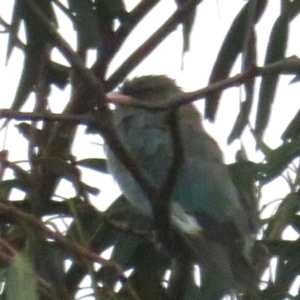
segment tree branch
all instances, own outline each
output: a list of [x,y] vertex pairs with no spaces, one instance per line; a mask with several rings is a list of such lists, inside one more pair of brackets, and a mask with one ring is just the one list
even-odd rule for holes
[[[282,74],[287,75],[300,74],[300,60],[296,57],[290,57],[275,63],[267,65],[263,67],[254,67],[243,73],[233,76],[192,92],[182,93],[168,101],[157,104],[157,103],[142,102],[127,96],[125,102],[123,95],[120,99],[117,94],[109,93],[105,103],[110,103],[118,105],[126,105],[141,108],[148,110],[158,111],[170,109],[179,107],[183,105],[188,104],[206,97],[213,93],[223,91],[229,88],[237,86],[242,84],[254,77],[256,77],[271,74]],[[6,109],[2,109],[0,112],[0,119],[4,118],[20,120],[38,120],[55,121],[68,122],[76,124],[83,124],[88,125],[95,121],[95,118],[91,114],[72,115],[68,115],[48,113],[35,113],[17,112]]]
[[127,58],[127,59],[108,79],[105,84],[106,90],[110,90],[123,80],[132,70],[162,42],[177,26],[182,20],[187,12],[199,3],[199,0],[190,0],[173,14],[153,35],[149,37],[147,41],[143,44]]
[[254,67],[244,72],[217,82],[208,86],[204,88],[199,89],[195,91],[181,94],[167,101],[157,104],[158,103],[142,102],[137,100],[133,98],[128,97],[126,101],[122,101],[122,100],[116,97],[115,100],[110,101],[110,102],[121,105],[128,105],[149,110],[158,111],[174,108],[205,98],[209,95],[214,93],[223,91],[229,88],[241,85],[254,77],[262,76],[272,74],[293,75],[295,74],[300,75],[300,59],[294,56],[279,61],[275,63],[267,65],[263,67]]
[[61,36],[57,31],[56,27],[47,17],[36,5],[33,0],[26,0],[27,3],[33,14],[38,18],[41,23],[45,28],[62,54],[75,70],[84,80],[88,84],[93,87],[97,93],[98,99],[97,99],[99,103],[105,103],[105,94],[104,89],[101,83],[95,75],[88,69],[85,66],[81,59],[71,47]]
[[[54,232],[33,216],[22,211],[16,208],[9,204],[0,203],[0,215],[9,216],[13,218],[18,222],[24,222],[32,226],[40,232],[47,238],[54,239],[61,247],[67,251],[72,253],[81,259],[84,258],[90,261],[98,263],[102,265],[113,267],[117,272],[121,279],[126,283],[127,279],[122,270],[117,264],[111,261],[107,260],[103,258],[97,254],[86,249],[66,239],[64,236],[57,232]],[[138,299],[134,290],[127,284],[127,287],[134,299]]]
[[[119,50],[125,40],[136,26],[145,16],[160,0],[144,0],[139,3],[126,17],[119,28],[117,30],[112,37],[112,41],[110,43],[110,48],[105,51],[104,56],[101,55],[97,61],[93,65],[91,68],[94,72],[98,78],[103,78],[106,71],[109,63],[114,56]],[[112,90],[115,86],[111,86]],[[116,84],[120,81],[118,80]]]

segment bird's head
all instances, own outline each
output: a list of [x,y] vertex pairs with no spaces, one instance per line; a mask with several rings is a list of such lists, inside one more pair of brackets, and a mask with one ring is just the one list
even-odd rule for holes
[[[112,92],[107,95],[108,100],[116,104],[117,104],[116,117],[115,118],[120,121],[128,116],[140,114],[144,116],[146,115],[157,122],[161,121],[162,123],[166,123],[166,116],[168,116],[168,111],[155,111],[155,117],[152,111],[141,109],[137,109],[134,105],[130,105],[130,97],[142,102],[146,102],[154,104],[158,104],[172,100],[176,101],[182,92],[182,91],[176,84],[174,80],[164,75],[145,75],[147,76],[136,77],[131,80],[125,81],[118,93]],[[201,115],[194,105],[189,104],[180,107],[179,112],[179,117],[184,121],[181,123],[191,126],[201,127],[203,129],[202,125]]]
[[129,81],[125,81],[123,85],[119,91],[124,95],[132,97],[141,101],[145,101],[158,102],[166,101],[172,98],[181,93],[181,89],[177,86],[173,80],[166,76],[162,75],[149,75],[147,76],[137,77]]

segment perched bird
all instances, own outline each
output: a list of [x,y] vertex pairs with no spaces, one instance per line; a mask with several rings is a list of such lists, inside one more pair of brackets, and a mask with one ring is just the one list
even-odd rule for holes
[[[179,207],[189,216],[196,220],[202,230],[206,245],[212,257],[212,264],[203,268],[202,272],[203,283],[200,289],[199,299],[221,299],[223,295],[235,290],[241,291],[246,288],[253,287],[256,282],[256,277],[249,263],[245,253],[244,241],[254,233],[253,223],[240,201],[238,193],[232,181],[227,167],[223,162],[222,153],[217,144],[204,130],[199,112],[193,104],[187,104],[180,107],[177,112],[179,130],[182,146],[183,163],[180,168],[170,201],[174,212]],[[174,156],[173,151],[171,131],[167,110],[161,111],[152,111],[130,106],[118,105],[114,112],[114,121],[120,140],[131,154],[139,167],[146,175],[149,181],[155,186],[160,187],[167,175]],[[122,95],[129,96],[142,102],[161,103],[175,98],[182,92],[172,79],[165,76],[143,76],[124,83],[120,91]],[[107,151],[108,167],[125,195],[135,208],[147,215],[151,215],[151,206],[145,195],[128,171],[119,161],[109,148]]]

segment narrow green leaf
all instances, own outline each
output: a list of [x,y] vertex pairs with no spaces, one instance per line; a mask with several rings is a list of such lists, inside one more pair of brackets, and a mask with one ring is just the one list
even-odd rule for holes
[[72,0],[68,0],[70,8],[74,14],[74,23],[76,27],[77,32],[80,43],[85,49],[92,48],[96,48],[103,43],[103,36],[101,36],[101,28],[99,20],[95,10],[94,4],[92,1]]
[[299,196],[295,193],[291,193],[286,196],[281,203],[275,214],[273,215],[271,220],[264,234],[264,238],[267,239],[279,240],[281,239],[281,235],[284,229],[293,222],[293,219],[296,214],[299,210],[300,205],[300,201]]
[[98,188],[94,187],[82,182],[80,182],[80,184],[85,191],[94,196],[95,196],[99,195],[100,191]]
[[[247,18],[249,7],[249,3],[247,3],[242,9],[233,22],[225,38],[220,50],[209,79],[209,85],[219,81],[227,78],[233,66],[235,61],[238,56],[243,50],[243,45],[245,38],[247,26]],[[205,101],[205,117],[213,121],[217,110],[221,94],[222,93],[216,93],[208,96]],[[267,4],[267,0],[260,0],[257,5],[256,10],[255,16],[253,20],[254,24],[259,20]]]
[[[245,88],[246,98],[241,104],[239,113],[236,119],[235,123],[229,136],[227,142],[229,144],[233,142],[236,139],[240,138],[243,132],[249,121],[249,117],[251,110],[253,102],[254,96],[254,88],[255,78],[249,80],[244,84]],[[247,50],[245,54],[246,55],[245,60],[245,64],[244,68],[247,69],[256,64],[257,53],[256,52],[256,37],[253,27],[249,40],[249,45]]]
[[9,167],[14,173],[14,175],[19,182],[21,189],[26,189],[30,187],[31,185],[31,179],[29,173],[20,167],[16,164],[11,163],[9,166]]
[[167,299],[166,290],[161,286],[161,281],[166,270],[169,265],[169,259],[163,259],[159,256],[154,248],[154,246],[148,243],[141,243],[134,252],[133,261],[135,268],[128,280],[128,281],[141,299],[150,300],[163,299]]
[[37,296],[36,291],[37,277],[30,263],[29,259],[25,253],[21,252],[14,256],[13,260],[9,268],[7,273],[6,284],[6,300],[14,300],[18,299],[27,300],[31,300],[38,299]]
[[27,189],[22,182],[18,179],[12,179],[8,180],[0,181],[0,194],[3,199],[7,199],[8,198],[11,191],[14,188],[24,191],[28,190]]
[[69,82],[70,74],[71,76],[71,71],[70,67],[65,66],[61,64],[51,61],[49,63],[47,71],[48,81],[51,84],[53,84],[60,89],[63,90]]
[[266,157],[266,162],[260,165],[260,179],[259,177],[260,182],[264,184],[268,182],[281,173],[288,165],[295,158],[300,156],[300,137],[288,143],[284,143],[279,147],[273,150],[269,151]]
[[[203,0],[199,0],[197,4],[187,13],[182,22],[183,40],[183,55],[190,50],[190,37],[194,22],[195,21],[196,11],[197,5]],[[180,8],[188,2],[187,0],[175,0],[175,2],[178,8]]]
[[289,124],[284,132],[281,137],[283,141],[293,140],[299,137],[300,135],[300,110],[298,110],[298,111],[294,117]]
[[84,167],[100,172],[104,173],[108,173],[106,159],[88,158],[89,159],[84,159],[76,162],[76,165]]
[[63,178],[72,182],[76,182],[78,179],[78,172],[75,167],[66,161],[58,158],[52,157],[48,157],[50,158],[40,158],[36,160],[37,163],[45,167],[52,172],[57,175]]
[[[18,86],[11,108],[12,110],[19,111],[26,102],[29,95],[34,88],[40,75],[41,68],[43,68],[45,60],[47,59],[46,52],[46,48],[49,44],[50,38],[49,34],[41,23],[27,6],[27,1],[16,1],[15,12],[16,15],[15,26],[19,27],[19,23],[23,20],[24,24],[26,37],[26,45],[24,53],[25,57],[24,56],[23,68],[20,80]],[[55,15],[50,0],[35,0],[35,5],[54,23],[56,23]],[[8,58],[12,48],[11,44],[8,49]],[[7,126],[8,121],[6,121],[2,126],[3,127]]]
[[14,47],[15,47],[16,40],[15,37],[17,36],[21,22],[22,18],[21,17],[21,8],[20,1],[15,1],[14,4],[12,16],[11,26],[10,28],[7,47],[6,60],[6,64],[10,58],[11,55]]
[[292,84],[296,83],[300,81],[300,76],[298,75],[296,75],[290,82],[290,84]]
[[46,136],[42,133],[42,130],[38,129],[30,124],[25,122],[21,122],[15,126],[22,135],[29,141],[30,141],[31,137],[34,136],[34,142],[35,142],[34,146],[42,146],[46,140]]
[[[271,74],[262,77],[260,88],[258,104],[258,108],[256,117],[255,130],[256,135],[259,140],[261,139],[267,126],[270,117],[271,109],[274,99],[276,91],[279,75],[275,74]],[[289,30],[289,22],[290,20],[288,14],[283,14],[279,16],[274,24],[270,37],[267,49],[265,60],[265,65],[269,64],[274,63],[284,58],[287,45]]]
[[88,185],[80,181],[80,177],[78,171],[75,166],[64,160],[58,158],[52,157],[48,157],[50,158],[41,158],[36,160],[36,162],[43,166],[58,176],[67,180],[73,183],[76,187],[77,188],[82,188],[89,193],[96,196],[99,194],[100,190],[97,188]]

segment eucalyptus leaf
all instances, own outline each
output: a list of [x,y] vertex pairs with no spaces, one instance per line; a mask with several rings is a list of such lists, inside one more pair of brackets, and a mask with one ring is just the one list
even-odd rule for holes
[[[267,126],[270,117],[272,105],[273,104],[277,86],[279,78],[279,74],[270,74],[262,77],[259,94],[258,107],[256,116],[255,129],[255,133],[259,141],[261,139]],[[289,25],[290,19],[288,14],[283,13],[278,17],[273,26],[269,41],[267,48],[265,60],[265,65],[273,63],[283,59],[286,51],[289,33]]]
[[20,252],[15,255],[9,268],[7,273],[6,284],[6,300],[14,300],[18,299],[27,300],[33,300],[38,299],[36,292],[37,290],[37,277],[30,263],[28,256],[24,252]]
[[91,169],[102,173],[108,173],[106,159],[91,158],[87,158],[76,162],[76,165]]

